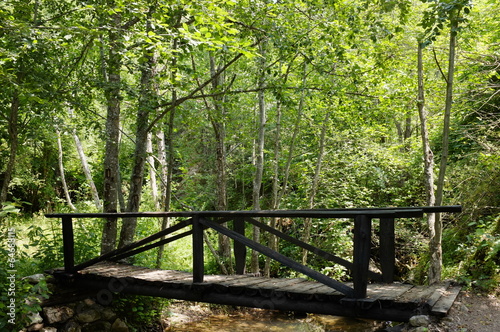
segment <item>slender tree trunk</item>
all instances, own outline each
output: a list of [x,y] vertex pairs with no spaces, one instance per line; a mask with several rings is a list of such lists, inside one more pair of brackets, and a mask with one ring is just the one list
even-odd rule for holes
[[[121,78],[120,74],[122,58],[121,57],[121,51],[123,47],[121,40],[121,14],[118,12],[112,15],[112,27],[109,31],[109,53],[107,61],[107,86],[105,93],[107,101],[106,140],[104,166],[104,182],[103,205],[103,212],[109,213],[113,213],[117,212],[117,207],[119,171],[119,145],[120,113],[120,104]],[[117,224],[116,218],[108,218],[104,224],[103,233],[101,244],[101,254],[106,253],[116,248]],[[106,73],[104,69],[102,73]]]
[[[141,200],[142,188],[144,180],[144,172],[147,155],[146,151],[147,149],[149,116],[154,109],[155,99],[153,85],[153,80],[156,62],[155,56],[145,49],[143,56],[147,59],[141,70],[141,90],[139,98],[136,122],[135,149],[134,150],[134,165],[131,176],[130,191],[127,204],[127,212],[135,212],[139,211]],[[137,224],[137,218],[124,218],[120,235],[120,239],[119,248],[131,243],[134,237]],[[151,31],[150,22],[146,30]],[[151,8],[149,15],[155,10]]]
[[[278,102],[276,113],[276,124],[274,153],[273,170],[272,195],[272,208],[273,210],[277,209],[279,202],[278,203],[279,187],[279,163],[281,147],[281,119],[282,111],[281,113],[282,104]],[[278,249],[278,240],[276,236],[272,234],[269,234],[269,245],[270,249],[277,251]],[[264,276],[270,277],[271,263],[271,257],[266,257],[264,269]],[[277,218],[271,218],[270,225],[272,228],[276,228]]]
[[60,173],[61,181],[61,182],[66,199],[68,206],[74,211],[76,211],[76,207],[73,205],[70,194],[68,188],[65,176],[65,172],[63,162],[63,152],[61,138],[61,134],[59,130],[56,130],[57,141],[58,149],[58,164]]
[[[175,108],[170,111],[167,136],[167,146],[165,146],[165,136],[163,132],[159,139],[159,144],[163,144],[163,151],[159,154],[162,155],[168,148],[168,162],[166,159],[167,155],[161,157],[160,159],[164,160],[162,167],[162,173],[164,177],[162,181],[164,187],[163,204],[164,204],[163,208],[166,212],[170,211],[172,191],[172,181],[174,157],[173,135],[175,114]],[[160,268],[163,257],[164,249],[164,245],[159,247],[157,256],[156,267]],[[165,229],[170,227],[170,221],[168,217],[164,217],[162,220],[161,229]],[[173,101],[177,94],[173,90]]]
[[92,196],[94,200],[95,205],[98,211],[101,211],[102,207],[97,189],[93,180],[92,174],[82,145],[80,140],[75,129],[73,132],[73,137],[75,144],[82,166],[83,171],[89,185]]
[[[436,206],[442,205],[447,163],[449,152],[449,144],[450,122],[453,97],[453,89],[455,62],[456,42],[456,34],[458,26],[458,22],[455,16],[450,19],[451,25],[451,29],[449,41],[448,68],[446,91],[445,108],[443,128],[442,151],[439,172],[436,189]],[[436,214],[436,219],[434,225],[435,235],[430,241],[430,254],[431,254],[429,270],[429,284],[441,281],[442,263],[442,220],[440,214]]]
[[[314,208],[314,202],[316,194],[318,189],[321,171],[322,163],[324,155],[326,135],[326,131],[327,131],[330,114],[331,113],[327,113],[325,117],[321,132],[320,140],[318,158],[312,183],[309,198],[309,207],[310,209]],[[303,242],[308,243],[310,242],[312,222],[311,218],[306,218],[304,222]],[[303,249],[302,256],[302,264],[306,265],[307,261],[308,251],[309,250]]]
[[[216,145],[216,163],[215,167],[216,179],[216,193],[217,199],[216,206],[216,210],[222,211],[227,210],[227,191],[226,168],[226,148],[225,139],[226,135],[225,122],[225,118],[226,114],[223,97],[215,97],[213,102],[214,108],[213,112],[210,113],[210,118],[215,135]],[[230,242],[228,237],[219,233],[218,236],[219,251],[224,265],[224,269],[226,272],[233,273]],[[217,91],[224,83],[225,76],[224,73],[212,81],[212,87],[214,91]],[[210,55],[210,64],[211,74],[213,77],[219,69],[216,64],[213,55]],[[207,102],[207,109],[209,106]]]
[[15,165],[19,142],[18,133],[18,118],[20,102],[18,89],[15,89],[13,95],[10,108],[10,112],[7,120],[8,124],[9,144],[10,145],[9,158],[4,176],[4,179],[0,193],[0,204],[6,201],[7,199],[9,185],[13,174]]
[[[260,56],[259,67],[260,65],[260,73],[258,87],[259,87],[258,98],[259,114],[258,119],[258,133],[256,157],[256,165],[253,186],[253,193],[252,197],[254,210],[261,210],[260,199],[264,166],[264,150],[265,136],[266,114],[265,94],[264,89],[266,85],[265,74],[266,76],[266,62],[267,41],[264,41],[259,44]],[[259,256],[257,251],[253,250],[251,257],[251,269],[252,273],[256,274],[260,273],[258,256]],[[253,230],[253,241],[260,243],[260,229],[254,225]]]
[[215,259],[217,263],[221,269],[223,274],[229,274],[229,273],[224,263],[216,250],[210,241],[206,232],[203,232],[203,237],[204,241]]
[[[168,147],[165,144],[165,135],[163,131],[158,137],[159,153],[159,158],[162,169],[162,174],[163,178],[162,182],[164,190],[163,202],[164,206],[164,211],[170,211],[172,191],[172,178],[173,174],[174,152],[173,138],[175,114],[176,108],[172,108],[170,112],[167,135]],[[157,254],[156,267],[160,269],[165,247],[161,244]],[[175,56],[172,59],[172,63],[171,78],[174,82],[177,71],[177,60]],[[170,225],[169,217],[163,217],[161,225],[161,229],[167,229]],[[175,85],[172,89],[172,103],[175,103],[177,99],[177,91]],[[178,46],[178,40],[174,38],[172,47],[175,51]],[[167,147],[168,149],[168,163],[167,160]]]
[[[434,179],[434,158],[429,141],[429,135],[427,125],[427,112],[425,103],[425,99],[423,75],[423,46],[419,41],[418,46],[418,93],[417,104],[420,120],[422,144],[424,164],[424,178],[426,190],[427,206],[435,206]],[[427,221],[431,242],[430,240],[429,248],[430,266],[436,262],[432,260],[433,254],[437,249],[433,247],[435,243],[434,239],[436,235],[435,228],[436,218],[436,214],[430,212],[427,216]],[[432,276],[432,282],[435,282],[435,275],[430,273],[436,270],[435,269],[434,267],[429,269],[429,277]]]
[[155,211],[160,211],[160,204],[158,192],[158,188],[156,176],[155,158],[153,156],[153,150],[152,133],[148,133],[147,138],[146,148],[147,158],[147,163],[149,166],[149,175],[150,181],[151,193],[155,208]]
[[[283,195],[280,195],[280,177],[279,170],[280,172],[279,161],[281,157],[281,153],[282,144],[281,146],[282,112],[282,103],[278,101],[276,109],[276,119],[275,140],[274,153],[273,170],[272,197],[272,201],[271,205],[273,210],[279,209],[280,201]],[[279,244],[279,238],[272,234],[269,234],[269,247],[278,252]],[[264,269],[264,274],[266,277],[270,277],[271,263],[271,257],[266,257]],[[282,85],[285,86],[288,78],[289,72],[292,67],[291,62],[284,76]],[[285,171],[285,177],[286,179],[282,185],[282,193],[287,185],[286,181],[288,178],[289,166]],[[302,89],[301,96],[299,104],[299,108],[302,110],[304,98],[304,89]],[[277,218],[271,218],[270,222],[270,226],[276,229],[277,223]],[[305,86],[306,72],[307,65],[304,63],[303,87]],[[294,139],[292,139],[290,155],[293,152]],[[292,63],[295,59],[295,56],[292,60]],[[296,133],[293,137],[297,137]],[[292,163],[290,158],[290,163],[288,166]]]

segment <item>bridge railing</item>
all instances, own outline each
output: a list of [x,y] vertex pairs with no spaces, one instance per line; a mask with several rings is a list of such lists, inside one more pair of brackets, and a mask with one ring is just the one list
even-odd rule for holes
[[[395,251],[395,234],[394,227],[395,219],[422,217],[424,213],[461,212],[461,206],[432,207],[342,209],[290,210],[232,211],[157,212],[115,213],[86,213],[46,214],[50,218],[58,218],[62,219],[64,262],[64,273],[72,274],[92,265],[105,260],[118,261],[188,236],[192,236],[193,250],[193,283],[202,283],[204,278],[204,248],[203,233],[205,229],[210,228],[234,240],[234,253],[236,273],[244,274],[247,247],[267,256],[286,266],[334,289],[352,298],[365,298],[369,279],[391,283],[394,279]],[[147,218],[152,217],[176,217],[185,219],[176,224],[149,236],[85,262],[75,265],[74,258],[74,246],[73,219],[82,218]],[[281,218],[308,218],[329,219],[348,218],[354,220],[353,261],[350,262],[326,251],[299,240],[259,221],[262,217]],[[245,236],[245,223],[250,223],[259,228],[336,264],[342,265],[352,272],[353,287],[348,286],[306,266]],[[382,274],[369,271],[369,265],[373,219],[380,219],[380,260]],[[232,222],[232,229],[222,226],[228,222]],[[189,230],[173,235],[177,232],[191,225]]]

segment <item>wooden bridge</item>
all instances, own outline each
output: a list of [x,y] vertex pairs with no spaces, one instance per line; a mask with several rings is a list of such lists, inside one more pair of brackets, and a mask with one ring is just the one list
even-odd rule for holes
[[[47,218],[62,218],[64,261],[64,268],[52,270],[52,274],[60,281],[78,288],[96,290],[97,300],[105,301],[117,292],[203,302],[280,310],[398,321],[406,321],[415,314],[446,315],[461,288],[448,283],[426,286],[418,286],[394,282],[395,250],[394,224],[397,218],[420,218],[425,213],[460,212],[461,206],[442,206],[436,207],[344,209],[304,210],[171,212],[47,214]],[[180,221],[173,226],[128,245],[85,262],[74,265],[74,251],[73,218],[148,218],[174,217]],[[260,217],[279,218],[354,219],[353,261],[351,262],[336,256],[328,251],[303,242],[259,221]],[[245,236],[246,222],[336,264],[346,267],[351,272],[352,282],[343,283],[301,264],[282,254],[252,240]],[[126,258],[187,236],[192,236],[192,272],[152,269],[121,263]],[[205,275],[203,231],[210,228],[234,240],[235,275]],[[308,278],[268,278],[244,274],[247,248],[253,249],[306,276]],[[369,270],[373,219],[380,219],[380,256],[381,274]],[[227,228],[226,223],[233,227]]]

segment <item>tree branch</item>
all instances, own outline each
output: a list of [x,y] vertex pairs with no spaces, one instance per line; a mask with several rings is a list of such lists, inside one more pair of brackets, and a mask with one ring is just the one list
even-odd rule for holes
[[434,59],[439,70],[444,80],[445,80],[447,84],[448,82],[447,76],[444,73],[441,67],[437,58],[437,53],[436,55],[435,49],[436,48],[432,47],[433,55]]
[[[167,106],[169,107],[159,114],[151,123],[148,127],[146,131],[151,131],[154,126],[159,121],[168,113],[173,109],[181,104],[186,101],[191,99],[203,98],[199,96],[195,98],[194,97],[197,93],[201,91],[209,84],[214,80],[218,78],[221,73],[222,73],[229,67],[242,57],[244,53],[239,53],[231,60],[210,77],[210,78],[200,85],[185,97],[178,98],[174,101],[158,105],[154,108],[159,108]],[[257,45],[261,41],[260,39],[251,46],[253,47]]]

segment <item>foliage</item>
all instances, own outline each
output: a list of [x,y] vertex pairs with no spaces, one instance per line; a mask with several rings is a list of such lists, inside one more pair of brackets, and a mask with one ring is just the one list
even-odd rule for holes
[[126,322],[136,329],[138,331],[148,331],[157,326],[164,308],[169,304],[168,300],[163,298],[129,295],[119,295],[114,297],[111,305],[114,309],[118,316],[125,318]]
[[[0,263],[0,285],[1,289],[0,294],[0,329],[9,330],[20,330],[29,324],[31,315],[35,314],[41,311],[41,301],[48,298],[50,294],[45,278],[41,279],[37,284],[33,285],[24,277],[31,274],[30,266],[27,266],[29,256],[22,249],[18,243],[14,242],[15,248],[13,252],[7,249],[13,248],[7,245],[9,237],[7,235],[8,228],[2,227],[0,239],[0,255],[3,259]],[[15,307],[14,313],[9,306],[12,302],[14,299]],[[14,239],[17,240],[17,233]],[[6,259],[13,258],[13,261]],[[8,314],[15,313],[15,316]],[[9,228],[15,231],[15,228]]]

